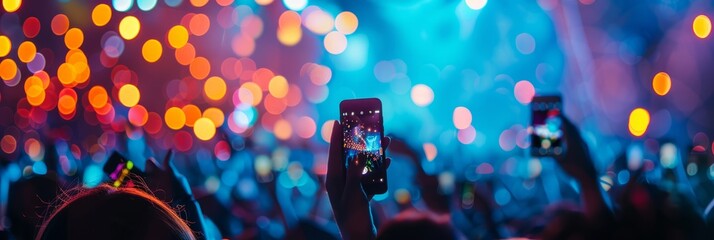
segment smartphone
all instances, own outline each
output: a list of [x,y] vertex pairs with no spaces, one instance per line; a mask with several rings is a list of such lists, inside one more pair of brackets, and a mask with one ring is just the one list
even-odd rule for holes
[[383,125],[382,105],[380,100],[376,98],[368,98],[364,99],[359,99],[345,100],[340,103],[340,111],[343,136],[343,143],[345,167],[358,156],[364,156],[364,159],[358,159],[366,161],[361,181],[362,187],[366,194],[381,194],[387,191],[387,181],[386,168],[383,163],[385,158],[384,151],[382,147],[382,140],[384,136]]
[[140,170],[136,167],[132,161],[127,159],[116,151],[114,151],[105,164],[103,168],[104,172],[109,177],[111,181],[111,185],[115,187],[125,186],[129,187],[133,187],[134,185],[133,181],[131,180],[132,176],[141,176]]
[[531,103],[531,107],[532,123],[530,128],[531,136],[531,155],[536,156],[557,156],[562,154],[564,150],[563,141],[563,123],[561,118],[562,110],[562,101],[560,96],[535,96]]

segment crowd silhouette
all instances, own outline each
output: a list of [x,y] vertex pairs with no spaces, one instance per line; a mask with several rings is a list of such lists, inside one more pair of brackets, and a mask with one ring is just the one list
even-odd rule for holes
[[[285,202],[291,202],[291,194],[281,194],[276,180],[259,183],[258,188],[267,193],[265,202],[229,196],[228,204],[217,194],[211,194],[199,187],[194,194],[187,178],[176,169],[171,151],[161,160],[148,158],[144,176],[130,176],[136,184],[116,188],[105,183],[89,189],[50,170],[47,174],[24,177],[10,186],[7,216],[9,228],[2,233],[8,239],[209,239],[230,238],[234,239],[277,238],[302,239],[497,239],[518,237],[551,239],[708,239],[714,236],[711,214],[697,200],[678,189],[647,181],[643,169],[633,173],[628,183],[605,192],[588,148],[575,125],[563,116],[566,153],[552,160],[577,183],[579,200],[550,202],[539,214],[523,219],[499,219],[497,206],[491,194],[492,180],[455,182],[455,189],[473,189],[472,205],[466,207],[461,200],[463,192],[456,191],[448,192],[442,189],[437,175],[428,174],[420,165],[421,153],[398,136],[385,137],[382,142],[389,155],[401,156],[415,167],[413,183],[420,191],[420,199],[397,202],[398,210],[392,215],[362,190],[360,179],[365,161],[355,161],[344,165],[340,123],[335,121],[330,141],[327,172],[315,194],[328,196],[327,201],[315,198],[309,219],[291,216]],[[284,234],[276,237],[265,233],[265,225],[277,224],[284,226]],[[241,222],[242,230],[235,232],[236,221]],[[329,205],[327,217],[320,211]],[[387,157],[385,163],[388,168],[393,160]],[[265,223],[270,218],[279,220]],[[697,186],[690,186],[698,193]]]

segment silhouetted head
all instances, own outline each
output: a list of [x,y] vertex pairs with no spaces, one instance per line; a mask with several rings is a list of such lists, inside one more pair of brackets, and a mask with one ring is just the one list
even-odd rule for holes
[[[663,191],[656,186],[644,183],[631,184],[628,190],[623,193],[618,202],[620,208],[617,213],[618,223],[620,228],[617,232],[617,237],[624,239],[654,239],[658,238],[671,239],[701,239],[705,233],[705,225],[702,217],[694,211],[693,206],[676,193],[670,193]],[[675,199],[679,199],[679,201],[672,201]]]
[[407,210],[399,214],[393,219],[385,224],[380,230],[376,239],[442,239],[446,240],[451,239],[457,239],[456,232],[449,222],[449,218],[446,216],[437,216],[432,213],[419,212],[413,209],[411,210]]
[[106,185],[102,185],[91,189],[77,189],[75,194],[70,194],[45,221],[35,239],[184,239],[195,239],[188,225],[167,205],[150,194],[135,188],[116,188]]

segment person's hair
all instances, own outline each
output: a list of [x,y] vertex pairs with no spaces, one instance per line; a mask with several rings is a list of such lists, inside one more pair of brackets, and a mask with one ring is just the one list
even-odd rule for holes
[[377,239],[446,239],[457,239],[457,234],[456,232],[449,222],[448,216],[442,215],[442,216],[427,212],[421,212],[411,209],[399,214],[393,219],[386,223],[378,232]]
[[36,239],[140,239],[196,239],[188,225],[165,203],[148,193],[136,188],[117,188],[104,184],[97,187],[89,189],[79,187],[70,191],[58,199],[59,203],[52,214],[45,220],[37,234]]

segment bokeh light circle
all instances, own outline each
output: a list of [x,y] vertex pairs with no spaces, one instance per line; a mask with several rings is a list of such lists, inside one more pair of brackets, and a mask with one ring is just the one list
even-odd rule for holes
[[165,112],[164,119],[167,126],[171,129],[176,130],[181,129],[184,125],[186,121],[186,117],[181,109],[177,107],[171,107]]
[[3,7],[6,12],[10,13],[14,12],[18,10],[22,4],[22,0],[3,0],[2,3]]
[[139,127],[140,127],[144,126],[147,122],[149,118],[149,116],[148,112],[144,106],[140,105],[135,105],[129,109],[128,116],[129,122],[133,125]]
[[282,76],[278,75],[279,76],[275,76],[270,80],[268,90],[269,88],[269,93],[273,96],[277,98],[283,98],[287,96],[288,90],[288,82],[286,78]]
[[483,8],[484,8],[488,1],[486,0],[465,0],[467,6],[472,9],[475,10],[480,10]]
[[205,110],[204,111],[202,117],[210,119],[214,124],[216,127],[220,127],[224,124],[225,118],[224,112],[219,109],[220,108],[212,107],[211,107]]
[[28,17],[24,22],[22,27],[24,32],[25,36],[29,38],[33,38],[37,36],[39,34],[41,26],[40,23],[39,19],[35,17]]
[[122,104],[123,105],[127,107],[132,107],[139,103],[140,98],[140,94],[139,90],[135,85],[131,84],[124,84],[119,90],[119,99]]
[[52,31],[55,35],[62,35],[68,30],[69,26],[69,21],[68,17],[64,14],[58,14],[52,19],[51,23],[51,27]]
[[355,32],[358,26],[358,20],[357,16],[353,13],[348,11],[345,11],[338,14],[335,19],[335,26],[336,30],[343,34],[347,35],[351,34]]
[[202,113],[200,109],[195,105],[191,104],[187,104],[181,108],[186,118],[185,125],[189,127],[193,127],[195,123],[195,121],[202,117]]
[[78,28],[71,28],[66,32],[64,40],[65,44],[65,46],[69,49],[78,49],[83,43],[84,39],[84,35],[82,31]]
[[276,138],[280,139],[281,140],[285,140],[289,139],[292,135],[293,130],[291,124],[287,120],[283,119],[279,119],[279,120],[275,122],[275,124],[273,128],[273,132]]
[[200,80],[205,78],[209,75],[211,67],[209,62],[206,58],[202,57],[197,57],[193,59],[194,60],[190,63],[189,68],[190,74],[196,79]]
[[107,92],[105,88],[101,86],[95,86],[90,89],[90,90],[88,94],[90,104],[95,108],[102,108],[107,104],[108,100],[108,96]]
[[142,49],[142,55],[145,60],[150,63],[151,63],[155,62],[159,60],[161,56],[163,51],[161,43],[158,40],[154,39],[149,39],[143,44]]
[[344,52],[347,46],[347,39],[344,34],[341,33],[336,31],[332,31],[325,36],[324,41],[324,46],[327,51],[332,54],[336,55],[340,54]]
[[516,47],[519,52],[525,55],[527,55],[533,53],[535,49],[536,45],[535,38],[534,40],[533,36],[527,33],[522,33],[516,36]]
[[137,6],[140,10],[145,11],[149,11],[156,7],[158,0],[137,0]]
[[112,16],[112,11],[108,4],[98,4],[92,11],[91,16],[93,24],[94,24],[99,27],[104,26],[109,22]]
[[208,16],[204,14],[195,14],[191,19],[189,23],[189,29],[193,35],[200,36],[201,36],[205,35],[208,31],[210,27],[210,20]]
[[517,101],[524,105],[530,103],[535,95],[535,91],[534,86],[530,82],[526,80],[522,80],[522,81],[517,82],[514,87],[514,95]]
[[661,96],[665,95],[670,91],[671,87],[671,79],[669,75],[665,72],[659,72],[653,77],[652,82],[652,86],[655,93]]
[[23,41],[18,47],[17,53],[18,57],[19,60],[24,63],[27,63],[33,60],[37,52],[37,51],[36,47],[34,43],[30,41]]
[[467,128],[471,125],[472,119],[472,115],[470,110],[464,107],[460,106],[460,107],[455,108],[453,112],[453,120],[454,126],[458,129],[463,129]]
[[17,74],[18,73],[18,69],[16,63],[11,59],[5,59],[1,61],[0,62],[0,78],[1,78],[6,81],[12,80]]
[[304,9],[307,5],[308,4],[308,0],[283,0],[283,3],[285,6],[287,8],[294,11],[300,11]]
[[169,45],[174,48],[180,48],[184,46],[188,41],[188,31],[185,27],[180,25],[176,25],[169,29],[168,36]]
[[418,106],[422,107],[430,105],[434,99],[434,93],[432,89],[428,86],[423,84],[418,84],[414,86],[413,86],[411,90],[411,95],[410,95],[413,102]]
[[207,79],[204,85],[204,92],[206,96],[210,99],[215,101],[221,99],[225,96],[227,88],[225,81],[221,78],[216,76],[214,76]]
[[210,119],[202,117],[195,121],[194,126],[194,133],[198,139],[205,141],[210,140],[215,135],[216,131],[216,127],[213,122]]
[[10,40],[7,36],[3,35],[0,35],[0,57],[4,57],[8,55],[12,47],[12,44]]
[[692,25],[692,29],[695,35],[699,38],[703,39],[709,36],[710,32],[711,34],[712,25],[711,21],[709,17],[705,15],[698,15],[693,21]]
[[648,127],[650,123],[650,115],[648,111],[642,108],[636,108],[630,113],[628,126],[630,133],[634,136],[638,137],[642,136],[646,132]]
[[135,38],[138,34],[139,33],[141,28],[141,24],[139,20],[134,16],[126,16],[120,21],[119,28],[119,32],[122,38],[126,39],[127,40],[131,40]]

